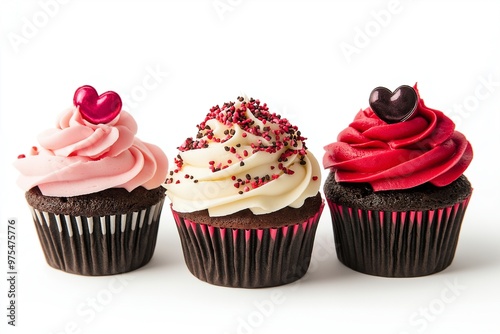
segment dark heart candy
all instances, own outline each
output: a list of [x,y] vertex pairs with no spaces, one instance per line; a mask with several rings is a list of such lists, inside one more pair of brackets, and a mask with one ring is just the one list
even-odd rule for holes
[[109,91],[99,95],[95,89],[91,86],[85,85],[76,90],[73,101],[75,106],[79,106],[80,113],[84,119],[94,124],[105,124],[113,120],[121,111],[122,103],[120,96],[116,93],[112,91]]
[[407,85],[402,85],[395,90],[394,93],[384,87],[378,87],[372,90],[369,100],[369,104],[374,113],[381,119],[387,123],[392,123],[403,122],[409,119],[414,113],[417,107],[418,101],[417,95],[414,89]]

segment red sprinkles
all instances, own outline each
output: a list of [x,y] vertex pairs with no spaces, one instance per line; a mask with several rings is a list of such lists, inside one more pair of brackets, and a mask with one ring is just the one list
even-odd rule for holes
[[[235,188],[240,188],[239,195],[249,191],[250,187],[254,189],[280,177],[281,174],[293,175],[292,164],[284,166],[290,156],[299,155],[299,165],[306,165],[305,157],[306,153],[305,139],[296,126],[291,125],[289,121],[274,113],[270,113],[266,103],[261,104],[260,100],[251,98],[248,102],[242,97],[238,97],[239,105],[234,102],[224,103],[221,108],[217,105],[211,108],[204,121],[197,125],[198,131],[195,140],[191,137],[186,139],[178,149],[182,152],[204,148],[208,148],[209,142],[224,143],[236,135],[236,129],[227,129],[221,134],[215,134],[207,122],[214,119],[229,127],[236,125],[243,130],[240,137],[247,138],[249,134],[257,137],[256,141],[250,144],[252,154],[259,152],[274,153],[283,151],[278,159],[278,166],[271,165],[269,169],[273,170],[277,167],[280,172],[270,175],[266,175],[262,177],[246,174],[243,181],[232,174],[231,179]],[[223,146],[225,151],[234,155],[235,159],[227,159],[227,164],[212,160],[207,167],[213,172],[217,172],[230,166],[236,160],[242,168],[245,164],[242,158],[251,155],[248,149],[238,150],[242,145],[239,143],[234,146],[228,145]],[[173,173],[177,173],[182,169],[183,161],[179,154],[174,160],[176,168]],[[262,123],[258,125],[253,119],[247,116],[249,112]],[[184,178],[193,180],[194,176],[185,174]],[[174,178],[169,178],[166,183],[172,183]],[[312,180],[317,180],[318,176],[313,176]],[[302,142],[302,148],[299,148],[299,142]],[[278,125],[277,129],[270,126]],[[180,183],[179,179],[175,183]]]

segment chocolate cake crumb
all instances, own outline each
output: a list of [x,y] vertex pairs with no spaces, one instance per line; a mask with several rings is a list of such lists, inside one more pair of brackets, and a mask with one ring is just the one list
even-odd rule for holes
[[470,183],[467,178],[463,175],[449,185],[442,187],[438,187],[428,183],[409,189],[374,192],[369,183],[339,183],[335,181],[335,173],[330,173],[325,182],[324,189],[325,197],[338,204],[365,210],[394,211],[409,211],[432,210],[450,206],[465,199],[472,193],[472,188]]
[[113,188],[90,194],[70,197],[60,197],[44,196],[38,187],[35,187],[26,192],[25,196],[29,205],[39,210],[57,214],[65,214],[77,216],[99,216],[119,214],[127,214],[145,209],[159,202],[165,195],[165,188],[160,187],[149,190],[139,187],[130,192],[122,188]]
[[202,210],[190,213],[177,212],[179,216],[197,223],[206,224],[216,227],[225,228],[253,229],[260,228],[275,228],[304,222],[318,212],[322,202],[320,192],[316,196],[307,198],[302,206],[298,208],[286,207],[280,210],[268,214],[256,215],[251,212],[251,210],[247,209],[226,216],[216,217],[210,217],[207,210]]

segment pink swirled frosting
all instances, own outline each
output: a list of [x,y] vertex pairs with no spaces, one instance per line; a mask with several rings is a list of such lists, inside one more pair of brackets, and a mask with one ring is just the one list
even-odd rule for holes
[[14,165],[21,173],[18,179],[18,185],[26,191],[36,186],[40,188],[43,195],[63,197],[68,196],[75,196],[98,192],[110,188],[123,188],[129,191],[141,186],[147,189],[152,189],[158,187],[165,181],[168,168],[167,157],[159,147],[142,141],[135,137],[137,130],[137,124],[130,114],[122,110],[113,120],[106,124],[93,124],[83,119],[78,107],[72,107],[59,116],[56,128],[45,131],[38,136],[40,148],[34,148],[31,155],[15,160]]
[[336,182],[370,183],[374,191],[409,189],[428,182],[436,186],[446,186],[461,176],[469,165],[473,157],[472,147],[463,134],[455,130],[455,124],[440,111],[428,108],[420,97],[415,86],[418,97],[418,103],[416,113],[410,120],[397,123],[389,124],[380,119],[371,108],[360,110],[351,124],[338,135],[338,141],[330,144],[325,147],[326,152],[323,159],[323,166],[335,172]]

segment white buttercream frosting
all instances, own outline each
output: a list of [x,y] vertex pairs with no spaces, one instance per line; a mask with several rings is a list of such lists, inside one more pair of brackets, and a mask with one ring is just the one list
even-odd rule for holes
[[321,174],[317,160],[307,149],[303,138],[297,128],[278,115],[269,113],[267,105],[252,99],[240,98],[236,103],[231,102],[211,109],[204,122],[198,125],[199,131],[195,139],[189,138],[179,148],[180,152],[165,185],[174,210],[180,212],[192,212],[207,209],[210,216],[222,216],[231,214],[248,208],[255,214],[264,214],[273,212],[288,206],[298,208],[302,206],[306,198],[315,196],[319,191]]

